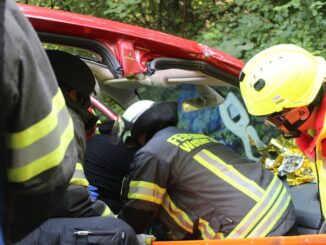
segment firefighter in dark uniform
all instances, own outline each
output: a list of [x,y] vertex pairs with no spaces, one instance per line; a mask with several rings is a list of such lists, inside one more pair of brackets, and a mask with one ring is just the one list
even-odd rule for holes
[[110,121],[99,125],[100,134],[96,134],[87,140],[85,158],[85,164],[84,168],[86,177],[90,184],[98,188],[98,198],[106,203],[115,214],[119,213],[122,205],[122,200],[120,196],[121,189],[123,178],[130,173],[130,165],[138,148],[129,147],[125,147],[123,143],[121,142],[115,145],[110,142],[108,138],[108,135],[113,125],[114,121]]
[[0,103],[2,107],[0,132],[1,148],[0,158],[1,166],[1,222],[6,243],[10,244],[21,239],[51,216],[65,192],[75,167],[74,157],[71,153],[74,149],[73,140],[73,123],[68,111],[61,91],[58,87],[56,80],[43,48],[33,28],[12,0],[6,1],[0,1],[0,68]]
[[83,167],[86,144],[86,130],[90,129],[95,124],[98,118],[87,110],[90,105],[90,95],[93,91],[95,86],[95,79],[91,71],[85,63],[78,57],[62,51],[54,50],[47,50],[48,57],[56,76],[59,85],[62,91],[71,116],[74,124],[74,141],[77,149],[76,168],[66,193],[54,216],[63,217],[69,217],[106,216],[112,215],[110,209],[102,201],[92,201],[89,195],[88,188],[89,184],[84,174]]
[[128,201],[123,207],[118,216],[131,225],[138,234],[144,231],[151,223],[156,216],[169,231],[171,238],[175,240],[190,239],[217,239],[259,237],[283,235],[293,230],[295,226],[295,215],[290,196],[285,187],[275,174],[263,169],[261,164],[242,159],[231,150],[210,137],[200,134],[187,133],[175,127],[178,122],[176,103],[170,102],[155,103],[147,100],[137,102],[129,107],[117,121],[112,130],[112,135],[117,139],[122,138],[124,142],[134,141],[143,146],[135,155],[129,182]]
[[58,204],[56,209],[52,217],[57,217],[48,220],[37,229],[16,245],[33,244],[90,244],[128,244],[137,245],[137,239],[133,230],[124,222],[116,218],[108,207],[104,202],[97,200],[92,200],[88,188],[88,183],[83,171],[83,165],[86,142],[86,135],[85,130],[91,128],[98,119],[87,110],[90,104],[90,95],[94,88],[95,84],[95,79],[91,71],[85,63],[78,57],[65,52],[54,50],[47,50],[49,59],[69,110],[74,128],[74,133],[73,142],[75,146],[73,154],[76,167],[67,189],[63,197]]

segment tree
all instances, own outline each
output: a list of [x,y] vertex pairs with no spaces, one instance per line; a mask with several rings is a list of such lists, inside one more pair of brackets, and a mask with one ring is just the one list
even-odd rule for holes
[[195,40],[206,44],[245,60],[249,59],[252,55],[269,46],[281,43],[294,43],[318,55],[326,56],[326,2],[313,0],[269,0],[265,1],[255,0],[150,0],[109,0],[103,1],[81,0],[21,0],[20,2],[46,7],[65,10],[119,21],[157,30]]
[[206,29],[196,36],[197,40],[216,47],[241,59],[247,60],[257,52],[275,44],[286,43],[293,43],[305,48],[315,54],[326,57],[326,48],[325,44],[326,36],[326,1],[302,0],[294,0],[286,1],[282,0],[268,1],[257,1],[235,0],[225,4],[225,10],[216,12],[215,18],[210,19]]

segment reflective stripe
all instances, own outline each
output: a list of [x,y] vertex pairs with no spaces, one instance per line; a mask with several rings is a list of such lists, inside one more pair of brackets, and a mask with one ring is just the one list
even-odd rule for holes
[[75,170],[79,170],[84,171],[83,166],[81,163],[76,163]]
[[169,195],[166,193],[163,200],[162,206],[164,209],[173,220],[183,229],[189,233],[193,234],[193,223],[192,221],[185,212],[178,208],[173,202]]
[[210,227],[209,222],[203,219],[199,218],[198,229],[201,231],[202,237],[204,240],[211,240],[215,238],[215,231]]
[[216,240],[220,240],[225,239],[224,234],[221,232],[217,232],[214,238]]
[[263,216],[268,215],[269,210],[274,202],[279,197],[283,186],[281,182],[276,175],[273,179],[269,185],[264,195],[261,199],[250,211],[233,230],[226,238],[242,238],[246,237],[251,230],[257,225]]
[[45,137],[57,127],[59,121],[59,124],[61,119],[62,118],[58,118],[58,114],[65,106],[65,101],[62,94],[59,88],[56,94],[52,100],[52,109],[48,115],[44,118],[30,127],[20,132],[14,133],[7,133],[7,140],[8,144],[7,147],[11,149],[19,149],[28,146]]
[[[314,173],[317,175],[318,173],[318,179],[319,193],[325,193],[326,193],[326,169],[325,164],[326,166],[326,160],[324,159],[323,158],[322,154],[323,154],[320,142],[319,141],[315,151],[316,157]],[[323,195],[319,195],[320,197],[320,203],[322,211],[324,217],[326,217],[326,195],[324,194]]]
[[84,172],[83,167],[81,163],[76,163],[75,171],[74,172],[72,177],[70,181],[70,185],[71,184],[79,185],[87,187],[89,184],[89,183],[86,178]]
[[105,205],[105,209],[102,214],[101,216],[111,216],[112,213],[110,209],[107,205]]
[[254,200],[258,202],[263,195],[265,191],[253,181],[247,178],[243,175],[231,165],[226,163],[221,159],[207,150],[204,149],[195,155],[194,159],[219,177],[225,182],[229,184],[243,193],[247,195]]
[[268,214],[264,216],[264,217],[254,230],[247,236],[249,237],[265,237],[273,228],[275,224],[279,221],[280,217],[282,217],[285,211],[288,207],[291,199],[289,195],[287,195],[286,189],[283,185],[283,189],[282,192],[280,196],[277,200],[275,204],[273,204]]
[[23,182],[28,180],[39,174],[52,168],[59,165],[63,160],[68,147],[70,143],[74,136],[73,127],[73,123],[70,117],[65,129],[61,135],[59,144],[56,149],[51,152],[46,152],[46,154],[32,162],[28,163],[24,166],[19,167],[15,168],[10,168],[8,171],[8,178],[10,182]]
[[[252,237],[261,237],[268,234],[276,223],[284,213],[290,202],[290,198],[281,182],[278,180],[277,176],[275,176],[266,191],[261,188],[253,181],[249,180],[230,165],[226,164],[223,160],[206,150],[203,150],[193,157],[198,161],[198,162],[213,172],[222,179],[245,194],[254,199],[257,203],[228,236],[228,238],[242,238],[247,236]],[[248,233],[253,229],[254,229],[250,234]],[[285,207],[281,206],[285,204]],[[278,209],[278,212],[274,211]]]
[[12,150],[13,157],[13,161],[16,167],[21,167],[26,165],[30,163],[55,150],[60,144],[60,138],[57,136],[62,134],[68,125],[70,118],[68,111],[65,108],[58,113],[58,118],[59,122],[54,130],[52,130],[49,134],[35,142],[34,143],[22,148],[17,148]]
[[129,199],[138,199],[147,201],[152,202],[157,204],[161,204],[163,200],[163,197],[166,191],[166,189],[159,186],[153,183],[148,182],[144,181],[131,181],[129,185],[129,189],[128,196]]

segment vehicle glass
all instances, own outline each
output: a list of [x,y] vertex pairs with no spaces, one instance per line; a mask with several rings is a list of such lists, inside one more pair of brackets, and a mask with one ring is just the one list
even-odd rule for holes
[[[99,99],[99,101],[113,112],[117,115],[122,115],[124,111],[124,109],[114,100],[108,96],[101,96]],[[95,111],[101,122],[108,120],[108,118],[102,114],[99,110],[95,108]]]
[[194,98],[186,99],[181,102],[181,109],[185,112],[189,112],[199,110],[210,107],[215,106],[217,106],[223,103],[224,102],[224,98],[220,95],[218,94],[208,93],[203,95],[192,97]]
[[[215,90],[226,99],[229,98],[227,102],[227,108],[222,106],[224,102],[222,104],[216,103],[214,105],[195,110],[189,110],[188,112],[182,109],[182,103],[198,96],[200,96],[195,85],[179,85],[175,87],[167,87],[163,88],[149,87],[138,89],[137,92],[141,99],[150,99],[156,101],[178,101],[179,127],[191,132],[202,133],[214,138],[233,149],[241,155],[252,154],[251,160],[257,160],[259,156],[257,149],[257,147],[253,146],[246,147],[251,149],[250,153],[244,151],[244,142],[250,142],[250,144],[256,143],[245,134],[248,126],[252,125],[258,134],[258,141],[261,143],[267,144],[269,140],[277,134],[277,130],[272,127],[265,125],[262,118],[253,117],[249,116],[244,106],[238,89],[236,88],[214,87]],[[228,128],[225,123],[225,122],[228,122]],[[265,132],[262,136],[261,132]],[[248,137],[245,139],[241,138]]]
[[49,43],[44,42],[42,46],[46,49],[51,49],[63,51],[76,55],[77,55],[82,58],[91,60],[97,62],[102,62],[102,59],[100,55],[96,53],[89,50],[74,47],[70,46],[61,45]]

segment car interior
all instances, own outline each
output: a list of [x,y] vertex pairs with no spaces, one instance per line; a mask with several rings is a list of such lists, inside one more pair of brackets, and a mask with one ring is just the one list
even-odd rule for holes
[[[128,77],[123,76],[123,70],[117,59],[109,49],[99,42],[82,38],[38,32],[39,36],[45,48],[59,49],[79,55],[92,70],[97,81],[97,87],[92,100],[93,106],[102,114],[102,118],[116,119],[116,115],[120,114],[131,104],[141,99],[150,99],[158,101],[167,100],[173,100],[178,101],[181,119],[182,117],[183,128],[213,135],[218,131],[221,135],[221,141],[227,130],[229,137],[242,144],[242,154],[252,160],[260,160],[253,147],[265,146],[251,122],[249,117],[237,94],[237,79],[230,75],[202,61],[180,59],[165,57],[158,57],[147,63],[147,72]],[[317,183],[308,183],[289,188],[296,211],[299,234],[317,234],[326,230],[326,226],[323,222],[318,195]],[[204,110],[210,110],[210,115],[219,114],[219,118],[212,116],[207,118],[200,112]],[[192,115],[190,119],[186,115]]]

